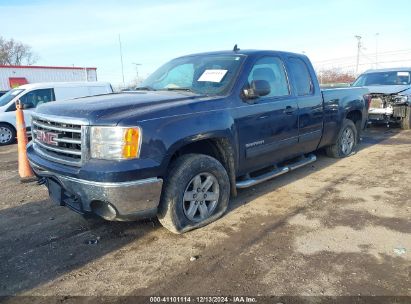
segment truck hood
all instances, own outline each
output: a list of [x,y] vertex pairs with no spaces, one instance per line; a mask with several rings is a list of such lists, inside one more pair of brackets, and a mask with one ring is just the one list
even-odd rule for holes
[[397,94],[406,90],[410,89],[411,87],[410,85],[382,85],[380,86],[367,86],[364,88],[368,88],[371,94],[373,93],[380,94],[388,94],[386,95],[393,94]]
[[81,98],[70,100],[53,102],[39,106],[36,110],[36,113],[85,119],[92,125],[117,125],[123,120],[130,118],[136,122],[143,120],[157,118],[172,115],[190,113],[199,110],[197,105],[217,99],[217,97],[212,97],[194,94],[187,92],[152,91],[148,92],[136,92],[118,93]]

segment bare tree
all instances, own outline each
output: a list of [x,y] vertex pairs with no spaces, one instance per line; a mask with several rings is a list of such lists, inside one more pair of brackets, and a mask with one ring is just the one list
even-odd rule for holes
[[355,76],[354,73],[343,71],[339,69],[335,68],[331,68],[333,69],[327,69],[318,71],[317,73],[319,76],[321,84],[344,83],[350,83],[355,80]]
[[38,60],[38,56],[32,52],[32,50],[30,46],[21,42],[17,41],[13,39],[7,40],[0,36],[0,65],[32,65]]

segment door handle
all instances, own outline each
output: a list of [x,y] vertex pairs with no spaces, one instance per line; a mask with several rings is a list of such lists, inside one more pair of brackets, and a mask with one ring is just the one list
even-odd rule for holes
[[295,112],[296,108],[295,108],[291,106],[286,106],[285,110],[284,111],[285,114],[290,115],[294,112]]

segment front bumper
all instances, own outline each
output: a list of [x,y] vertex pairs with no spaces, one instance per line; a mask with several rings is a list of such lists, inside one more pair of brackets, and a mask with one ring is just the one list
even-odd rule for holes
[[370,108],[369,111],[369,115],[385,115],[389,116],[393,114],[393,109],[392,107],[388,107],[386,108]]
[[82,214],[93,213],[108,220],[116,220],[120,221],[133,220],[141,218],[148,218],[156,215],[161,193],[162,185],[162,179],[158,178],[151,178],[133,181],[112,183],[91,181],[60,175],[52,172],[30,161],[30,164],[35,174],[46,179],[46,184],[48,188],[50,197],[59,205],[66,206]]

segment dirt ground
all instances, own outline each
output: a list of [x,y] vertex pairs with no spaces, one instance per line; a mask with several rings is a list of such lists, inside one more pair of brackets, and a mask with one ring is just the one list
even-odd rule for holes
[[0,147],[0,295],[237,295],[355,295],[396,295],[411,296],[411,132],[379,127],[366,130],[357,154],[342,160],[331,159],[318,152],[318,162],[250,189],[240,191],[238,197],[232,200],[230,209],[223,218],[204,228],[181,235],[170,234],[155,220],[128,223],[108,222],[97,219],[86,219],[65,208],[54,205],[48,198],[46,187],[33,184],[21,184],[18,180],[16,146]]

